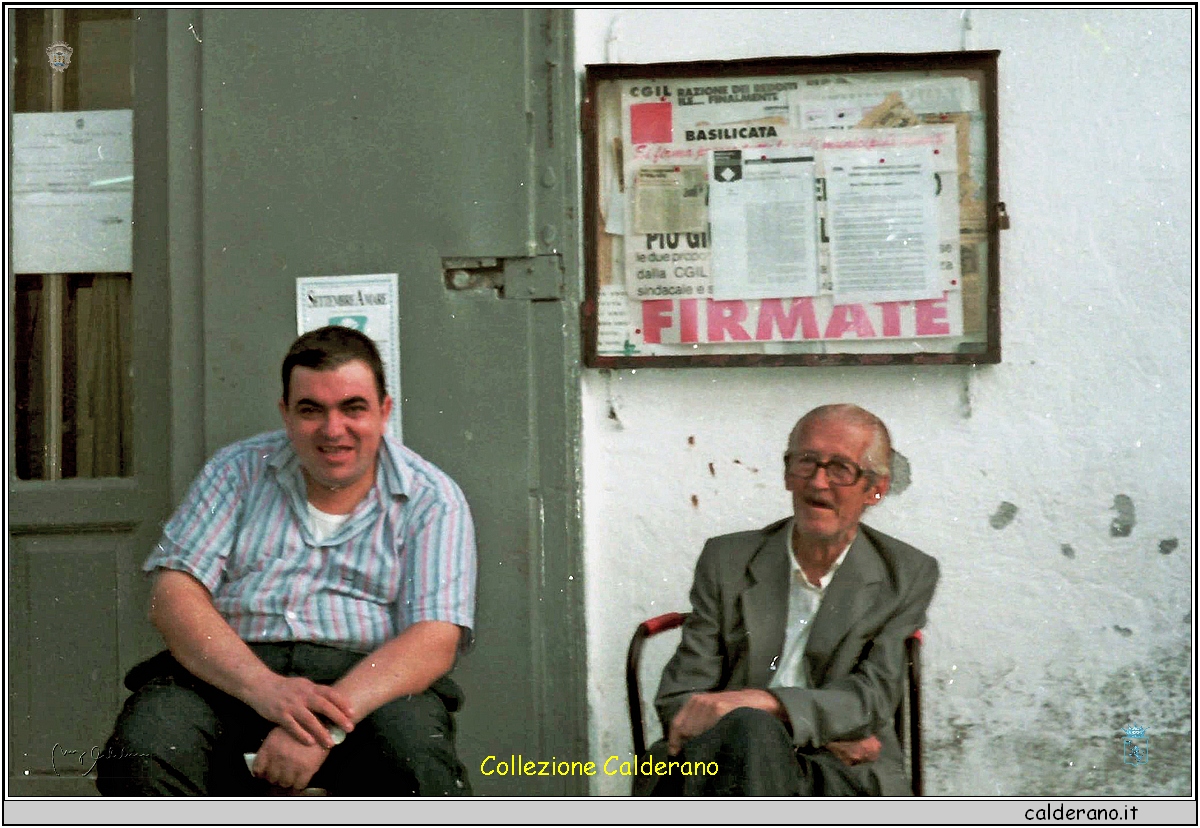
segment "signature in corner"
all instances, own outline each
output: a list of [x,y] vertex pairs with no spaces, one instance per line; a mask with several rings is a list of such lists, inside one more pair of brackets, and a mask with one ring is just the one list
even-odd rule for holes
[[61,776],[59,764],[65,764],[69,760],[78,764],[81,769],[87,764],[87,769],[81,772],[79,776],[88,776],[94,771],[100,759],[115,759],[150,756],[146,754],[128,752],[122,749],[94,746],[87,750],[67,748],[56,742],[52,748],[51,767],[56,776]]

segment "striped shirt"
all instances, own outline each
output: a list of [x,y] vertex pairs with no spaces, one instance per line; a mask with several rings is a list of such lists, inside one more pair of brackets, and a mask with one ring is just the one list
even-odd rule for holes
[[147,572],[162,568],[188,572],[208,588],[219,613],[245,642],[305,641],[370,651],[420,620],[453,622],[470,632],[473,625],[477,566],[473,522],[462,491],[444,472],[386,435],[381,442],[374,486],[339,528],[321,542],[314,537],[300,462],[283,430],[258,435],[223,448],[207,464],[164,529],[159,543],[142,568]]

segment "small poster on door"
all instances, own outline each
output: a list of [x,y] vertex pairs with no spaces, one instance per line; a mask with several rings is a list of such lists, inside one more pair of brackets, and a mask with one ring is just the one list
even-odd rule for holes
[[394,401],[388,428],[389,435],[402,441],[398,311],[397,298],[397,274],[362,275],[303,277],[296,279],[297,335],[328,325],[340,325],[361,331],[372,339],[379,350],[383,364],[388,393]]

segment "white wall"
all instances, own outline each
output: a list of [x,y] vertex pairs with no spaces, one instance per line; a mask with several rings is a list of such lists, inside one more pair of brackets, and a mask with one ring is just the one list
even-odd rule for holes
[[[1001,193],[1013,223],[1001,236],[1003,362],[996,366],[628,370],[584,372],[584,498],[592,759],[631,751],[623,684],[625,647],[638,620],[686,605],[692,567],[706,536],[759,526],[788,512],[780,461],[786,434],[799,415],[818,403],[849,401],[865,406],[885,419],[911,468],[911,486],[867,513],[868,522],[937,556],[943,573],[927,627],[925,690],[927,792],[932,795],[1188,794],[1190,789],[1193,502],[1190,490],[1191,434],[1192,22],[1190,10],[973,9],[966,33],[960,9],[891,10],[591,9],[576,12],[577,63],[682,61],[782,55],[999,49]],[[1132,721],[1145,726],[1152,741],[1148,766],[1124,765],[1120,729]],[[1134,526],[1126,538],[1111,533],[1117,495],[1132,501]],[[594,794],[627,794],[629,780],[596,776]],[[651,652],[650,694],[667,653]],[[1002,502],[1017,507],[1007,526],[998,518]]]

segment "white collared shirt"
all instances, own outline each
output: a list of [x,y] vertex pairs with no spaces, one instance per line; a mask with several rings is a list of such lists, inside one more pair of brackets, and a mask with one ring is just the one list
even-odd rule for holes
[[845,558],[853,542],[848,544],[817,584],[810,583],[797,562],[793,542],[794,521],[789,521],[786,527],[788,556],[790,562],[791,576],[789,591],[786,632],[783,652],[774,666],[774,673],[768,687],[807,687],[807,679],[802,667],[802,661],[808,638],[810,626],[820,607],[826,589]]

